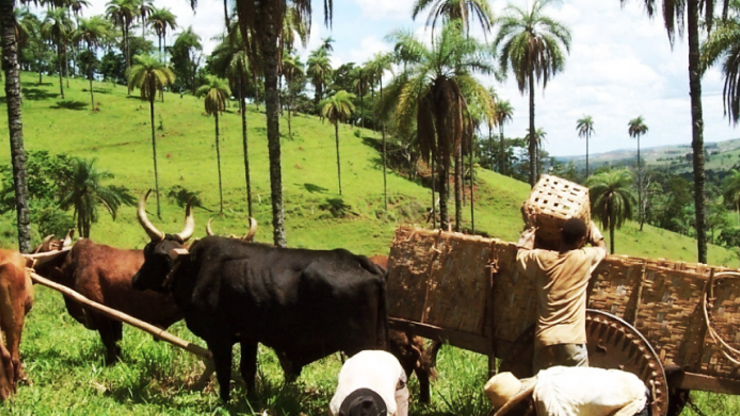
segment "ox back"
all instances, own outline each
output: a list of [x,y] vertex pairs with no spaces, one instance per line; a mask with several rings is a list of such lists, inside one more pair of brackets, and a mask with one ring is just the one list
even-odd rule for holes
[[[298,376],[303,366],[340,350],[350,355],[365,349],[385,349],[388,338],[385,279],[383,271],[364,256],[358,256],[341,249],[326,251],[280,248],[210,235],[191,246],[189,256],[177,260],[171,283],[173,296],[183,312],[188,328],[206,341],[214,357],[221,398],[228,402],[232,344],[238,341],[242,347],[241,371],[250,392],[254,391],[257,345],[258,341],[273,348],[280,357],[288,380]],[[159,287],[169,270],[165,256],[174,242],[166,240],[150,243],[145,249],[146,262],[135,278],[136,288]]]
[[[139,291],[133,289],[131,279],[144,261],[143,251],[139,250],[128,250],[95,243],[88,239],[79,239],[58,265],[50,262],[45,268],[37,270],[37,273],[66,286],[76,291],[89,299],[165,329],[183,317],[170,296],[153,291]],[[98,331],[106,350],[106,363],[111,364],[120,358],[121,350],[118,343],[122,338],[122,323],[98,313],[86,309],[74,300],[64,297],[66,308],[72,317],[89,329]]]

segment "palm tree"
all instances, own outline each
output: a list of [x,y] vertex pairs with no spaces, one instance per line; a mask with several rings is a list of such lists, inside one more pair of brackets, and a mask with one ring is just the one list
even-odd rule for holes
[[416,121],[420,152],[425,161],[435,163],[441,176],[439,184],[441,227],[446,229],[449,225],[447,202],[449,191],[448,179],[450,172],[450,162],[458,147],[462,146],[468,102],[475,99],[482,111],[492,114],[495,106],[489,92],[473,77],[472,70],[486,75],[492,72],[488,57],[476,39],[464,37],[459,22],[451,22],[445,26],[430,48],[409,33],[397,31],[390,36],[396,45],[394,49],[405,51],[406,69],[393,80],[381,104],[382,114],[389,114],[395,106],[395,116],[401,131],[410,131],[412,124]]
[[226,110],[226,103],[231,94],[231,92],[226,81],[220,78],[213,76],[208,76],[208,83],[198,88],[196,92],[196,97],[205,97],[204,101],[206,114],[214,116],[215,128],[215,142],[217,154],[218,178],[219,182],[220,212],[223,213],[222,173],[221,172],[221,160],[219,138],[219,114]]
[[168,29],[173,30],[177,29],[176,16],[167,8],[157,9],[159,8],[154,8],[154,9],[148,18],[149,25],[153,27],[159,42],[159,47],[160,61],[165,61],[164,56],[164,51],[166,48],[166,36]]
[[458,20],[462,22],[462,29],[466,34],[470,31],[468,21],[476,16],[483,30],[484,34],[490,33],[493,22],[493,14],[487,1],[483,0],[416,0],[412,9],[412,19],[416,19],[417,15],[423,10],[432,5],[425,26],[431,26],[433,32],[438,19],[442,18],[443,21]]
[[351,116],[355,109],[355,105],[351,102],[355,99],[355,95],[344,90],[340,90],[332,96],[322,101],[319,105],[321,109],[321,115],[329,120],[335,127],[336,150],[337,156],[337,166],[339,189],[339,194],[342,195],[341,179],[340,156],[338,125],[340,121],[345,121]]
[[244,90],[249,82],[249,65],[248,58],[242,38],[239,30],[229,30],[225,39],[214,50],[212,54],[212,64],[214,72],[220,76],[230,79],[238,95],[242,125],[243,150],[245,171],[247,204],[249,218],[253,217],[252,212],[251,185],[249,159],[246,110],[247,111],[244,94]]
[[136,12],[142,27],[142,38],[145,38],[148,18],[154,12],[155,8],[153,4],[153,0],[136,0]]
[[63,78],[63,70],[62,65],[64,61],[65,47],[71,36],[75,26],[69,17],[66,9],[58,8],[46,11],[46,16],[42,25],[42,32],[45,38],[49,39],[55,46],[57,53],[61,98],[64,99]]
[[[390,71],[392,69],[391,65],[393,61],[393,55],[389,53],[376,53],[371,61],[366,64],[366,70],[368,73],[370,79],[376,80],[379,82],[380,90],[380,100],[383,101],[383,83],[382,79],[386,71]],[[384,208],[386,212],[388,208],[387,199],[387,146],[385,124],[385,119],[380,115],[381,120],[382,140],[382,156],[383,172],[384,194]]]
[[200,59],[199,52],[203,49],[200,36],[193,30],[192,26],[189,26],[188,28],[178,34],[173,46],[173,48],[182,51],[186,51],[187,57],[187,62],[182,70],[185,72],[187,80],[186,84],[192,93],[194,94],[197,87],[196,83],[196,79],[198,67],[198,63]]
[[106,15],[112,22],[116,26],[121,28],[123,36],[123,51],[126,70],[130,69],[131,61],[129,43],[129,32],[133,21],[138,12],[137,0],[110,0],[106,6]]
[[93,89],[93,71],[94,55],[100,42],[106,39],[110,33],[110,29],[109,22],[101,16],[94,16],[88,19],[82,19],[76,32],[74,38],[78,41],[84,41],[87,45],[87,50],[90,57],[90,61],[88,67],[89,86],[91,98],[91,109],[95,112],[95,105]]
[[637,138],[637,178],[638,200],[638,217],[640,224],[640,230],[642,230],[644,222],[644,213],[642,207],[642,175],[640,151],[640,137],[648,131],[648,128],[645,124],[642,115],[629,121],[628,126],[628,134],[633,138]]
[[736,169],[731,169],[728,176],[724,179],[722,188],[723,190],[722,196],[723,195],[724,202],[729,203],[730,201],[734,202],[737,209],[738,215],[738,225],[740,225],[740,170]]
[[[288,127],[288,137],[292,140],[292,127],[291,123],[292,115],[292,109],[295,97],[298,93],[298,90],[303,88],[304,82],[298,80],[303,80],[304,75],[303,66],[299,56],[291,54],[290,52],[286,51],[283,57],[282,66],[283,75],[286,79],[287,89],[286,100]],[[295,85],[296,83],[300,83],[300,85]]]
[[320,48],[313,51],[309,56],[307,62],[307,69],[306,73],[308,76],[315,89],[315,96],[314,100],[318,106],[320,102],[324,97],[324,89],[331,79],[333,70],[332,69],[328,53],[325,49]]
[[504,131],[504,125],[508,120],[508,122],[512,121],[513,115],[513,108],[508,100],[497,100],[495,104],[496,106],[496,111],[495,118],[499,128],[499,173],[505,174],[505,154]]
[[[529,92],[529,131],[535,131],[535,104],[534,97],[535,83],[541,80],[543,89],[547,86],[548,80],[563,69],[565,60],[560,46],[569,51],[571,36],[567,27],[543,14],[543,8],[553,0],[534,0],[531,10],[524,10],[512,5],[508,5],[503,16],[494,22],[501,27],[493,42],[493,48],[500,57],[500,73],[505,76],[509,67],[514,72],[520,93]],[[534,187],[538,172],[535,143],[530,141],[529,146],[530,165],[529,174],[530,187]]]
[[[715,5],[722,4],[723,18],[726,17],[730,0],[717,1],[713,0],[687,0],[683,1],[663,0],[661,8],[655,7],[655,0],[643,0],[648,17],[652,17],[658,9],[662,12],[670,45],[674,44],[676,28],[680,37],[684,34],[684,21],[686,21],[688,37],[689,87],[691,100],[694,191],[698,260],[701,263],[707,263],[707,231],[705,155],[703,132],[703,111],[702,107],[700,47],[700,27],[711,33],[714,21],[714,15]],[[622,4],[628,0],[619,0]],[[700,21],[702,11],[704,19]]]
[[[286,247],[282,190],[281,158],[279,124],[279,118],[278,63],[278,40],[281,36],[288,0],[237,0],[237,9],[242,37],[250,52],[255,68],[263,74],[265,87],[268,148],[270,164],[270,180],[274,245],[281,247]],[[310,22],[311,3],[307,0],[292,0],[291,4],[306,22]],[[332,18],[332,0],[324,0],[325,23],[328,25]]]
[[352,71],[353,87],[354,92],[359,96],[360,102],[360,124],[363,129],[365,126],[364,103],[364,97],[367,93],[369,77],[368,71],[362,66],[357,66],[353,67]]
[[118,208],[123,204],[134,205],[137,199],[124,188],[103,185],[103,181],[114,178],[111,172],[97,170],[94,165],[96,159],[88,160],[73,157],[71,161],[72,167],[69,177],[60,178],[60,207],[64,210],[73,208],[78,229],[81,237],[89,238],[92,225],[98,218],[98,207],[102,205],[111,215],[115,221]]
[[11,162],[13,169],[13,178],[15,195],[19,252],[29,252],[31,235],[28,190],[26,176],[26,156],[24,148],[21,109],[22,100],[21,96],[20,71],[18,60],[18,43],[15,36],[15,27],[14,0],[0,0],[0,30],[2,30],[1,48],[4,74],[8,121],[8,125],[11,153]]
[[150,107],[150,117],[153,157],[155,184],[155,190],[157,198],[157,216],[161,217],[159,194],[157,163],[155,127],[154,126],[154,104],[157,93],[163,91],[165,86],[174,82],[175,77],[172,71],[152,56],[146,55],[137,55],[134,57],[135,65],[130,68],[128,72],[128,87],[130,90],[134,88],[139,88],[141,92],[141,99],[149,101]]
[[603,227],[609,230],[611,254],[615,254],[614,230],[622,226],[626,220],[632,219],[633,207],[635,203],[635,198],[631,190],[633,181],[632,174],[626,169],[602,172],[588,178],[586,182],[591,198],[591,213],[601,222]]
[[581,119],[577,120],[577,124],[576,129],[580,138],[585,138],[586,142],[586,178],[590,177],[589,176],[589,140],[591,136],[594,132],[594,123],[592,117],[584,114]]

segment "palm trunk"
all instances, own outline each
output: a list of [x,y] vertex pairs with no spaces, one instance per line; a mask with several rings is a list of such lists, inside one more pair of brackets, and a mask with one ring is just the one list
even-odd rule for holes
[[156,141],[154,121],[154,95],[150,99],[150,119],[152,139],[153,159],[154,172],[155,182],[155,189],[157,205],[157,217],[161,218],[160,200],[158,180],[157,160],[156,147]]
[[26,175],[26,156],[24,148],[21,110],[22,102],[20,84],[20,68],[18,62],[18,46],[15,36],[15,27],[14,0],[0,0],[0,28],[2,28],[2,67],[5,73],[5,86],[12,169],[13,167],[13,183],[15,195],[18,239],[19,251],[26,253],[30,251],[30,215],[28,201],[28,193]]
[[337,166],[339,190],[340,197],[342,194],[341,178],[340,157],[339,141],[338,130],[338,126],[339,122],[338,120],[334,122],[335,126],[335,132],[336,144]]
[[[387,148],[385,125],[385,120],[381,120],[382,138],[382,154],[383,172],[384,194],[384,208],[386,212],[388,211],[387,190],[387,161],[386,154]],[[383,97],[383,90],[382,77],[380,83],[380,99],[382,103]],[[363,118],[363,128],[364,126],[364,116]],[[364,112],[364,106],[363,108],[363,114]]]
[[451,163],[449,155],[445,156],[440,155],[439,165],[441,166],[439,195],[440,201],[440,225],[442,229],[447,230],[449,229],[449,216],[447,202],[449,198],[449,183],[450,163]]
[[473,150],[474,149],[473,142],[473,136],[470,139],[470,183],[470,200],[471,222],[471,233],[475,234],[474,210],[474,181]]
[[[590,177],[589,176],[589,136],[587,133],[586,138],[586,178]],[[639,155],[639,150],[638,153]]]
[[162,43],[162,36],[158,36],[159,39],[158,39],[160,58],[160,63],[163,63],[164,61]]
[[[289,86],[288,94],[287,112],[287,116],[289,135],[289,139],[292,140],[292,126],[291,113],[292,101],[293,99],[292,94],[290,90],[290,86]],[[288,84],[290,85],[290,82]]]
[[281,150],[279,128],[279,115],[280,107],[277,86],[278,75],[277,46],[278,34],[281,22],[272,21],[275,14],[273,9],[277,6],[276,2],[260,2],[258,12],[263,22],[264,31],[261,40],[261,51],[264,58],[265,84],[268,149],[270,169],[270,181],[272,205],[273,239],[276,246],[283,247],[287,245],[285,233],[281,169]]
[[[89,65],[89,83],[91,99],[91,107],[92,111],[95,111],[94,95],[93,90],[93,68],[92,61],[91,61]],[[88,44],[88,51],[92,59],[92,50],[90,46]]]
[[640,134],[636,134],[637,144],[637,178],[638,200],[638,223],[642,224],[643,213],[642,204],[642,198],[641,169],[640,146]]
[[64,99],[63,79],[62,62],[62,57],[61,46],[58,42],[57,46],[58,64],[59,78],[59,82],[61,98]]
[[242,75],[240,70],[240,77],[237,84],[239,91],[239,98],[241,114],[242,129],[243,147],[244,160],[246,184],[248,214],[251,219],[253,217],[252,210],[251,187],[248,153],[247,126],[246,107],[243,94],[242,81]]
[[615,253],[615,239],[614,235],[615,233],[616,217],[614,212],[613,199],[612,195],[607,203],[607,210],[609,218],[610,247],[610,253],[613,254]]
[[500,140],[499,138],[500,144],[500,172],[503,176],[505,173],[505,150],[504,135],[503,122],[500,122]]
[[228,33],[230,31],[229,18],[228,13],[228,9],[227,0],[225,0],[223,1],[224,9],[225,27]]
[[63,49],[65,67],[66,85],[68,89],[69,87],[69,60],[67,56],[67,50],[66,45]]
[[435,171],[436,165],[435,167],[436,156],[434,150],[432,150],[431,161],[431,191],[432,201],[431,210],[433,221],[433,229],[437,228],[436,218],[437,214],[436,207],[435,194],[436,188]]
[[455,223],[454,230],[458,232],[460,231],[460,226],[462,222],[462,188],[461,184],[462,180],[462,168],[461,163],[462,157],[461,146],[456,146],[454,153],[454,187],[455,209]]
[[691,103],[693,164],[694,178],[694,189],[698,262],[707,264],[707,251],[705,181],[705,161],[703,135],[703,120],[701,96],[701,86],[699,56],[699,19],[698,0],[690,0],[687,2],[688,12],[689,67],[689,76]]
[[218,110],[215,114],[215,140],[217,156],[218,177],[219,183],[220,210],[220,213],[223,213],[223,202],[222,183],[221,160],[220,150],[219,133],[219,117]]
[[530,70],[529,79],[529,154],[530,159],[529,180],[530,185],[533,189],[537,179],[537,157],[535,121],[535,107],[534,98],[535,100],[534,89],[535,85],[534,78],[534,72]]

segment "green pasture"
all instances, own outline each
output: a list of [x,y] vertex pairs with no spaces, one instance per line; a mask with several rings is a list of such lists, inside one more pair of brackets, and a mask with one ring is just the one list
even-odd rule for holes
[[[194,357],[128,326],[124,329],[123,362],[107,368],[103,363],[104,349],[96,332],[88,331],[66,314],[60,293],[36,285],[35,305],[26,322],[22,346],[22,357],[32,384],[21,386],[14,400],[0,405],[0,415],[219,415],[224,414],[325,415],[341,363],[337,354],[308,366],[296,384],[284,386],[277,358],[267,348],[260,351],[258,398],[249,402],[243,389],[236,385],[229,405],[219,403],[213,380],[203,393],[188,389],[202,369]],[[348,125],[339,126],[343,196],[338,193],[334,129],[328,122],[300,114],[293,117],[293,138],[288,138],[286,117],[281,118],[282,148],[282,172],[288,246],[326,249],[341,247],[366,255],[388,253],[396,227],[403,224],[425,225],[426,210],[431,204],[430,190],[394,172],[388,171],[388,212],[384,211],[381,157],[377,150],[380,134]],[[87,81],[71,79],[63,101],[58,95],[58,80],[48,77],[38,86],[36,74],[22,74],[24,139],[26,150],[43,150],[96,159],[96,168],[114,173],[113,184],[126,186],[137,197],[154,186],[151,135],[148,103],[140,101],[136,91],[128,97],[126,87],[102,83],[93,84],[97,111],[91,111]],[[205,234],[205,223],[213,217],[213,229],[218,234],[243,233],[248,225],[240,115],[235,104],[220,118],[222,165],[224,188],[224,214],[218,214],[218,182],[213,118],[204,115],[203,101],[188,95],[165,93],[164,102],[155,102],[155,121],[162,218],[156,219],[155,199],[150,195],[147,208],[152,221],[165,232],[178,232],[183,225],[184,209],[166,194],[178,186],[198,193],[206,209],[196,208],[196,238]],[[446,346],[438,357],[439,380],[432,384],[432,405],[423,407],[412,401],[411,415],[485,415],[490,410],[481,391],[486,378],[487,357]],[[518,209],[529,193],[529,185],[478,167],[474,202],[476,231],[508,241],[516,240],[523,225]],[[259,224],[257,241],[272,242],[271,211],[264,106],[248,106],[249,148],[254,214]],[[695,262],[696,242],[690,238],[646,225],[641,233],[636,223],[629,223],[616,233],[616,248],[619,254]],[[106,213],[92,228],[91,239],[118,247],[142,248],[148,239],[136,220],[135,207],[123,207],[114,222]],[[740,401],[731,396],[697,393],[692,395],[708,416],[739,413]],[[13,212],[3,215],[0,224],[0,244],[9,248],[17,247]],[[709,263],[738,267],[738,253],[710,245]],[[177,335],[203,345],[181,322],[169,329]],[[464,228],[471,228],[469,201],[464,208]],[[8,137],[7,122],[0,121],[0,137]],[[10,164],[8,151],[0,153],[0,163]],[[337,218],[333,213],[338,206],[345,207],[345,215]],[[0,94],[0,110],[5,118],[4,90]],[[417,383],[411,379],[412,397],[416,398]]]

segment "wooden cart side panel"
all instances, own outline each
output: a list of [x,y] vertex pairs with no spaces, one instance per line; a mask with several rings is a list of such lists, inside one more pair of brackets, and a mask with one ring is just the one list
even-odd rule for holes
[[[724,279],[717,282],[712,289],[714,297],[708,308],[711,325],[717,332],[718,336],[732,348],[740,351],[740,301],[740,280],[734,279]],[[710,336],[706,336],[701,363],[701,368],[698,372],[709,375],[740,379],[740,367],[725,357],[720,346]]]
[[498,342],[502,342],[497,348],[501,357],[506,356],[505,346],[512,344],[527,328],[536,323],[536,293],[532,280],[518,271],[516,264],[516,254],[517,250],[515,244],[500,242],[493,245],[493,256],[497,272],[494,276],[493,313],[493,323],[494,336]]
[[459,234],[406,228],[398,228],[390,252],[388,285],[389,311],[390,316],[484,337],[486,328],[486,311],[490,286],[490,269],[486,267],[490,254],[490,239]]

